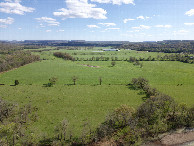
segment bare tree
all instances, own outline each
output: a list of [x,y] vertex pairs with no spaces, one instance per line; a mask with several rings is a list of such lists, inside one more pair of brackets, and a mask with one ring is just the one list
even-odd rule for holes
[[72,78],[74,85],[76,85],[76,80],[77,82],[78,77],[74,76]]
[[99,77],[99,83],[101,86],[102,82],[102,77]]

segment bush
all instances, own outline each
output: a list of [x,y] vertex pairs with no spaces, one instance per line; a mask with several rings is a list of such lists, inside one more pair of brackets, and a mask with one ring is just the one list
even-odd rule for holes
[[137,89],[143,89],[147,84],[148,86],[148,80],[142,77],[138,77],[140,78],[133,78],[132,81],[133,86]]
[[121,128],[123,128],[130,124],[130,120],[132,119],[133,112],[134,114],[134,109],[125,105],[120,106],[122,107],[117,108],[111,113],[107,116],[105,122],[101,124],[97,130],[96,134],[97,134],[98,139],[108,136],[109,136],[115,132],[117,130]]
[[19,85],[19,81],[17,80],[15,80],[15,86],[18,85]]
[[112,67],[116,65],[116,62],[114,61],[111,62]]
[[168,130],[168,123],[167,121],[170,115],[175,112],[175,108],[177,105],[174,100],[174,99],[166,95],[161,95],[161,94],[157,96],[158,97],[148,99],[148,100],[139,107],[136,113],[136,117],[138,120],[138,127],[144,128],[145,130],[145,135],[154,136],[160,133],[164,132]]
[[126,127],[122,129],[121,129],[115,133],[113,137],[117,144],[118,145],[140,145],[142,143],[141,134],[141,130],[139,129],[133,129],[129,126]]
[[53,77],[49,79],[49,83],[46,84],[46,87],[51,87],[56,84],[56,83],[58,79],[55,77]]

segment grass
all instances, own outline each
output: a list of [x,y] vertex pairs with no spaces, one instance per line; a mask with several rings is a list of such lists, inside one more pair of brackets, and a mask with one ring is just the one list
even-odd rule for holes
[[[111,61],[76,61],[74,62],[56,58],[52,55],[55,51],[46,51],[39,53],[34,53],[40,55],[42,59],[47,59],[24,66],[5,73],[0,73],[0,84],[7,84],[4,86],[0,86],[0,97],[15,103],[23,104],[27,104],[29,103],[39,108],[38,114],[39,116],[39,120],[31,126],[31,130],[35,131],[38,136],[45,133],[50,137],[53,137],[54,127],[61,122],[64,118],[68,120],[74,134],[80,136],[82,129],[83,122],[89,121],[93,129],[104,120],[106,114],[115,108],[123,104],[126,104],[135,108],[142,103],[142,97],[145,95],[140,95],[138,91],[129,89],[126,85],[130,82],[132,78],[143,77],[149,80],[149,84],[160,91],[173,97],[180,103],[184,102],[190,106],[192,106],[194,102],[194,65],[175,61],[143,61],[143,67],[141,68],[125,61],[117,61],[115,66],[111,68]],[[123,50],[119,52],[102,52],[102,55],[98,52],[91,52],[94,50],[99,50],[103,48],[95,48],[92,50],[58,50],[61,52],[67,52],[83,58],[88,58],[94,56],[112,56],[122,58],[131,56],[136,57],[143,57],[145,58],[150,56],[155,57],[158,55],[166,55],[163,53],[139,52],[128,50]],[[50,88],[42,86],[47,83],[51,77],[57,77],[58,80],[55,86]],[[73,85],[72,77],[74,76],[78,77],[75,87]],[[13,85],[15,80],[19,80],[19,86],[8,86]],[[99,66],[99,68],[84,66],[82,65],[88,65]],[[99,85],[99,77],[102,77],[102,86]]]
[[[15,79],[19,80],[20,84],[26,84],[24,85],[35,84],[40,85],[48,83],[49,78],[54,76],[58,78],[57,84],[62,84],[60,85],[68,84],[72,84],[72,76],[78,76],[77,84],[88,85],[98,84],[99,77],[102,77],[102,83],[107,85],[108,84],[128,84],[132,78],[141,76],[147,78],[150,82],[150,84],[157,85],[163,84],[174,85],[180,84],[189,85],[193,85],[194,81],[194,67],[192,64],[188,64],[179,62],[159,61],[148,61],[143,62],[143,67],[135,66],[131,63],[125,62],[116,62],[116,65],[113,67],[111,67],[111,61],[93,61],[77,62],[65,61],[61,59],[56,59],[52,60],[48,60],[40,62],[33,63],[8,72],[0,75],[0,83],[8,84],[13,84]],[[96,66],[99,66],[99,68],[95,68],[84,66],[82,64],[88,64]]]
[[138,91],[128,89],[128,86],[118,85],[101,85],[95,86],[85,85],[67,86],[57,85],[53,87],[49,88],[45,87],[41,87],[38,85],[20,85],[15,87],[11,86],[1,86],[0,88],[1,98],[5,99],[14,103],[26,104],[30,104],[34,106],[38,107],[39,111],[38,110],[39,120],[35,124],[30,127],[38,134],[46,133],[50,136],[53,136],[54,131],[54,127],[58,124],[64,119],[68,120],[73,131],[75,135],[80,135],[82,130],[82,126],[87,120],[91,124],[92,130],[99,125],[105,118],[106,114],[115,108],[123,104],[126,104],[135,108],[142,103],[142,95],[138,95]]

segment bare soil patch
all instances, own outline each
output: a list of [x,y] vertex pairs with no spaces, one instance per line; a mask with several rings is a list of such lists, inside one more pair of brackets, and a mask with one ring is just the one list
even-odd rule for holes
[[83,66],[91,67],[96,68],[100,68],[100,66],[94,66],[87,64],[89,65],[81,64]]

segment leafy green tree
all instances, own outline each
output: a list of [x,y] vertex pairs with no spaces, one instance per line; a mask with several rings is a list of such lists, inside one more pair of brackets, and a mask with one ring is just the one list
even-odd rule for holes
[[111,62],[112,67],[116,65],[116,62],[114,61]]

